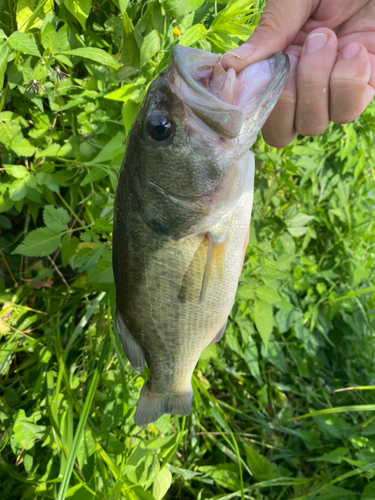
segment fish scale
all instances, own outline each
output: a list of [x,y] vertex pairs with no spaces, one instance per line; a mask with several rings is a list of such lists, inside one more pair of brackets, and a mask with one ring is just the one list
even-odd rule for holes
[[[282,54],[277,54],[267,62],[259,63],[233,81],[234,75],[224,76],[219,56],[192,48],[175,47],[170,65],[152,85],[128,138],[127,150],[120,174],[116,193],[113,241],[113,265],[116,289],[116,323],[124,349],[134,369],[141,373],[147,363],[150,375],[141,392],[134,420],[140,426],[156,420],[165,413],[188,415],[192,408],[191,377],[201,352],[214,341],[220,340],[233,304],[247,242],[253,198],[254,158],[249,149],[264,121],[275,103],[287,76],[289,60]],[[261,79],[262,84],[252,83],[257,92],[246,100],[241,93],[241,81],[247,88],[249,75]],[[207,73],[211,66],[212,72],[210,81],[215,89],[215,95],[199,84],[202,72]],[[241,101],[241,110],[235,103]],[[225,96],[225,101],[219,99],[220,95]]]

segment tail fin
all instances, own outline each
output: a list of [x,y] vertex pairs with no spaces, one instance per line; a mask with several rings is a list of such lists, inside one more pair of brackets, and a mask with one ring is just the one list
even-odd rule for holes
[[165,395],[154,393],[150,390],[147,384],[145,384],[142,389],[134,418],[136,425],[140,427],[157,420],[165,413],[184,416],[190,415],[192,411],[192,406],[193,394],[192,389],[187,393],[171,395]]

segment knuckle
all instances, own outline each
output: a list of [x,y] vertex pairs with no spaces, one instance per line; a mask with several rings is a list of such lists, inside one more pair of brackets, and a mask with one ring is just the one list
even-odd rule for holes
[[288,146],[293,140],[296,136],[298,134],[294,133],[294,134],[287,137],[273,136],[275,135],[270,134],[266,131],[262,131],[262,135],[264,140],[269,146],[278,148],[282,148]]
[[333,122],[337,124],[344,124],[352,121],[359,116],[362,110],[364,97],[366,95],[367,85],[366,83],[357,81],[341,79],[336,79],[335,82],[331,82],[331,92],[330,113],[330,117]]
[[313,137],[322,134],[329,126],[329,121],[325,123],[310,123],[303,119],[298,119],[297,121],[296,119],[295,127],[297,131],[300,135]]
[[269,38],[274,34],[279,40],[281,39],[286,47],[288,44],[287,36],[283,34],[280,24],[280,16],[277,9],[266,8],[261,18],[260,19],[259,23],[255,29],[255,33],[263,36]]

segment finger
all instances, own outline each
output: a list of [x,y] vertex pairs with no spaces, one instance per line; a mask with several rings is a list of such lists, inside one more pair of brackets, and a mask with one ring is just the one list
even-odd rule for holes
[[249,40],[239,47],[226,53],[222,59],[222,63],[225,69],[232,67],[238,72],[251,64],[269,57],[276,52],[283,51],[287,48],[302,26],[319,4],[319,0],[269,0],[267,3],[258,25]]
[[340,53],[331,75],[330,92],[330,117],[333,122],[340,124],[351,122],[359,116],[366,108],[374,97],[375,91],[368,83],[370,79],[371,71],[371,65],[367,49],[361,44],[352,42],[345,46]]
[[300,48],[295,47],[288,49],[287,53],[290,61],[290,71],[283,90],[278,101],[268,119],[262,129],[262,135],[266,143],[271,146],[280,148],[288,145],[296,137],[297,133],[294,126],[297,97],[296,80],[296,73],[299,61],[300,52]]
[[308,136],[313,136],[318,135],[328,128],[330,122],[329,115],[329,86],[330,78],[337,56],[337,38],[333,31],[327,28],[322,28],[312,32],[307,38],[302,50],[297,73],[297,92],[298,98],[296,112],[295,127],[298,133]]
[[[302,45],[303,44],[308,33],[319,28],[326,27],[332,29],[332,30],[340,26],[339,31],[341,30],[341,24],[345,25],[352,22],[352,19],[356,18],[359,12],[363,10],[369,2],[366,0],[324,0],[326,1],[321,1],[318,7],[311,17],[301,29],[293,43]],[[370,15],[368,19],[374,19]],[[340,36],[338,32],[336,36]]]

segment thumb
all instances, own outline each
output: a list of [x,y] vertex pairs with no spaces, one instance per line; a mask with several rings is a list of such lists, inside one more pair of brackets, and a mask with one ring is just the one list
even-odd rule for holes
[[268,58],[276,52],[285,50],[291,43],[301,28],[306,22],[311,15],[318,7],[320,0],[268,0],[258,25],[253,34],[244,44],[239,47],[224,54],[222,59],[222,63],[225,69],[233,68],[238,72],[251,64]]

